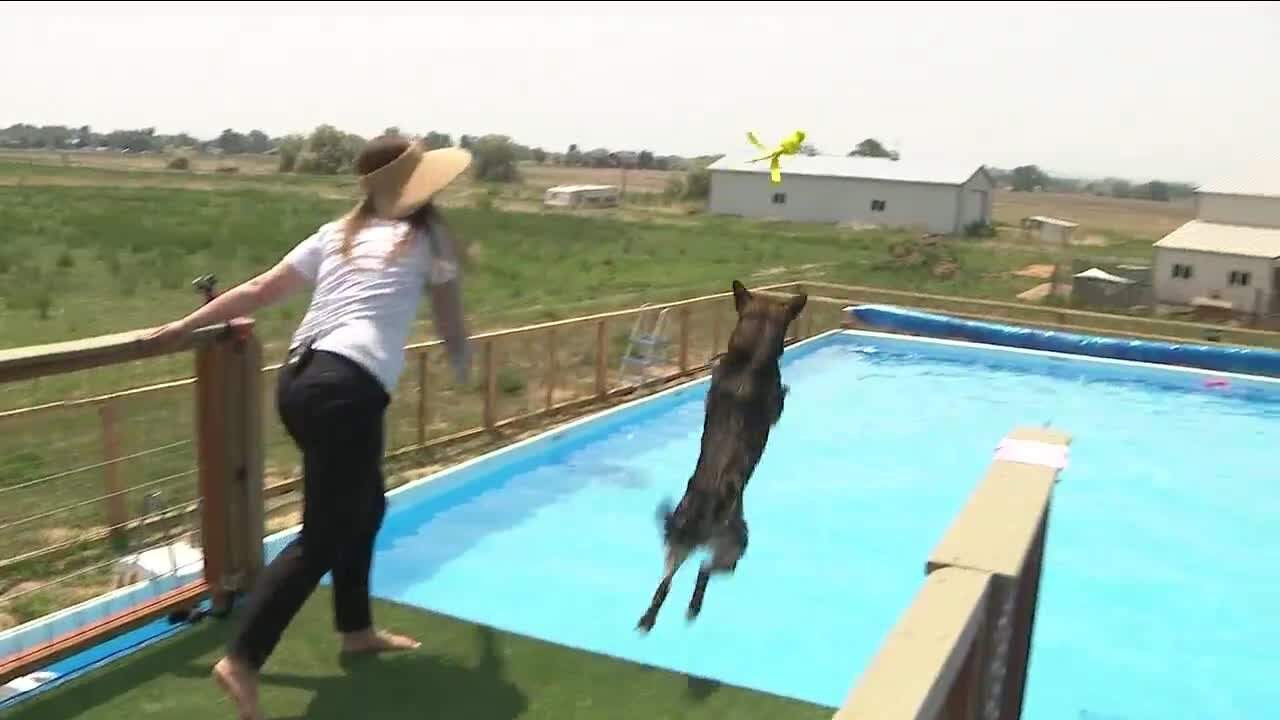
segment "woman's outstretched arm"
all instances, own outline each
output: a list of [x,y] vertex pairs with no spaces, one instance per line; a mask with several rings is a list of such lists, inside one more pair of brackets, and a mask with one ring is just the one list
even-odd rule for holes
[[263,307],[271,305],[300,290],[308,285],[308,280],[287,261],[281,261],[271,269],[249,280],[226,291],[182,319],[155,329],[147,336],[148,340],[174,340],[199,328],[222,323],[237,317],[249,316]]

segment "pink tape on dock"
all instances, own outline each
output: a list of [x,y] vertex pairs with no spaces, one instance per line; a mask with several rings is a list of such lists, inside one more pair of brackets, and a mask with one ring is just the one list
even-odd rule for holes
[[1000,441],[995,453],[995,460],[1041,465],[1061,470],[1068,466],[1068,446],[1037,441],[1006,438]]

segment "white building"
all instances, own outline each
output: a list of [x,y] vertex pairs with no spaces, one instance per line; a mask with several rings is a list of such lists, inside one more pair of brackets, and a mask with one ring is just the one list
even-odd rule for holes
[[1157,301],[1168,304],[1221,306],[1228,302],[1232,311],[1260,314],[1280,314],[1280,167],[1270,171],[1206,184],[1197,189],[1197,218],[1183,225],[1155,243],[1154,283]]
[[548,207],[576,208],[581,207],[610,207],[618,205],[619,193],[617,186],[605,185],[564,185],[547,189],[544,194],[544,205]]
[[844,222],[918,229],[936,233],[957,234],[973,223],[990,223],[994,182],[983,166],[972,164],[940,166],[917,160],[832,156],[783,156],[781,165],[782,183],[771,182],[768,161],[749,163],[750,158],[722,158],[709,166],[711,183],[710,206],[711,213],[806,222]]

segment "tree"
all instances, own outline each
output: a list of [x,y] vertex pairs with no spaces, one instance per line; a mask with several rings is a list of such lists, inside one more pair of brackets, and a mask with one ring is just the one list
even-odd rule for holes
[[1169,185],[1161,181],[1153,180],[1146,184],[1145,189],[1145,193],[1148,198],[1154,201],[1163,202],[1169,202],[1171,194]]
[[577,144],[570,144],[564,158],[564,165],[569,166],[579,166],[582,162],[581,153]]
[[1014,191],[1021,192],[1030,192],[1043,189],[1049,183],[1049,177],[1035,165],[1025,165],[1014,168],[1011,177],[1011,184]]
[[477,180],[488,182],[513,182],[519,178],[516,161],[516,149],[509,137],[502,135],[489,135],[476,140],[471,147],[474,158],[472,168],[474,176]]
[[434,131],[430,131],[423,137],[423,143],[428,150],[450,147],[454,144],[451,137],[448,133],[442,133]]
[[272,146],[269,136],[262,131],[256,129],[249,132],[245,141],[245,150],[250,153],[257,154],[262,154],[268,152]]
[[232,154],[239,154],[245,152],[246,140],[244,135],[231,129],[224,129],[216,141],[217,146],[225,153]]
[[705,168],[700,168],[687,172],[684,185],[684,197],[687,199],[704,199],[708,197],[710,193],[710,172]]
[[459,138],[459,147],[466,149],[471,149],[476,142],[476,137],[464,134]]
[[1120,179],[1112,183],[1112,196],[1121,199],[1126,199],[1133,196],[1133,192],[1132,185],[1129,181]]
[[544,164],[547,160],[547,152],[541,147],[532,148],[531,155],[534,162],[540,165]]
[[293,172],[296,168],[299,157],[303,150],[305,143],[305,139],[298,135],[290,135],[281,139],[279,143],[279,172],[286,173]]
[[402,134],[400,128],[397,126],[391,126],[383,129],[382,135],[387,136],[399,136]]
[[821,154],[817,147],[810,143],[803,143],[799,149],[799,154],[812,157]]
[[321,125],[315,129],[306,144],[306,149],[299,158],[296,169],[300,172],[315,174],[337,174],[353,167],[355,159],[363,145],[363,138],[343,132],[330,125]]
[[640,169],[649,169],[654,167],[655,161],[654,154],[650,151],[646,150],[642,150],[637,157],[637,164]]
[[847,154],[848,156],[855,157],[890,158],[894,158],[895,154],[884,147],[882,143],[874,138],[866,138],[857,144],[855,148]]

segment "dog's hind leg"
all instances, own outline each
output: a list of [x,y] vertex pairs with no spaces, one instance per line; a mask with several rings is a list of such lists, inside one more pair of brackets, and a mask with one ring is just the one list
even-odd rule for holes
[[669,592],[671,583],[675,573],[683,563],[689,554],[689,550],[681,548],[672,548],[668,550],[664,575],[655,592],[650,605],[637,624],[638,629],[645,633],[651,630],[655,623],[659,611]]
[[692,621],[700,614],[708,582],[713,574],[732,573],[745,551],[746,545],[745,525],[732,534],[718,536],[712,543],[713,553],[710,562],[704,562],[700,568],[695,587],[686,614],[688,620]]

